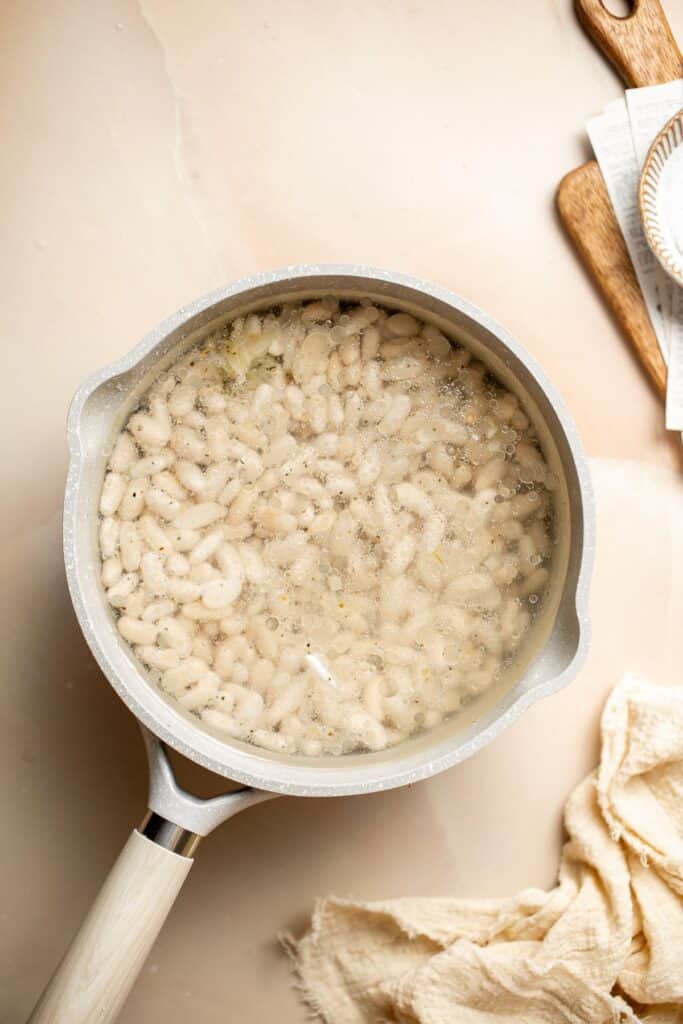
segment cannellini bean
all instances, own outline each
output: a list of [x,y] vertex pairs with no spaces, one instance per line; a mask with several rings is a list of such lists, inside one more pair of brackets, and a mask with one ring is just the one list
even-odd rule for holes
[[193,638],[192,645],[192,655],[204,660],[208,665],[212,665],[214,649],[210,639],[204,632],[197,632]]
[[232,675],[231,677],[233,682],[238,685],[243,685],[249,681],[249,669],[246,664],[237,661],[232,671]]
[[110,472],[106,474],[101,494],[99,507],[100,513],[104,516],[112,516],[118,509],[120,505],[126,489],[126,482],[125,477],[118,473]]
[[412,337],[416,335],[420,330],[420,326],[417,320],[409,314],[399,313],[391,316],[385,321],[384,326],[385,331],[390,335]]
[[358,709],[351,712],[346,720],[350,735],[357,737],[359,744],[371,750],[381,750],[387,746],[387,737],[386,732],[380,722],[364,709]]
[[178,384],[174,389],[168,399],[168,405],[169,411],[173,417],[180,419],[194,409],[197,398],[197,388],[190,384]]
[[478,470],[476,474],[474,483],[475,491],[479,492],[494,486],[497,481],[501,479],[505,471],[506,466],[505,459],[501,457],[497,457],[492,459]]
[[424,551],[431,552],[435,552],[441,543],[446,529],[446,522],[443,516],[439,513],[435,511],[426,517],[420,541],[420,546]]
[[162,448],[168,443],[170,435],[169,423],[165,420],[160,421],[145,413],[135,413],[128,422],[127,428],[132,435],[136,443],[145,451],[151,451]]
[[146,592],[152,597],[165,597],[168,591],[168,580],[165,573],[161,557],[158,552],[146,552],[142,557],[140,563],[142,579]]
[[176,609],[175,603],[169,599],[164,601],[154,602],[147,605],[141,617],[146,622],[156,622],[161,619],[172,615]]
[[139,580],[137,573],[128,573],[123,575],[116,583],[108,588],[107,593],[107,598],[110,604],[116,608],[125,606],[127,600],[137,587]]
[[279,466],[293,455],[297,448],[297,443],[294,437],[290,434],[285,434],[271,445],[269,449],[264,455],[263,462],[266,467],[270,467]]
[[193,683],[195,683],[209,671],[209,666],[202,659],[187,656],[177,668],[167,670],[162,677],[162,686],[172,694],[179,694]]
[[216,561],[227,585],[226,592],[230,595],[225,603],[229,603],[235,600],[239,595],[245,582],[245,572],[243,564],[238,552],[233,545],[225,543],[216,551]]
[[367,363],[375,359],[379,351],[381,336],[379,330],[372,326],[365,329],[362,336],[361,347],[362,360]]
[[115,443],[109,462],[109,466],[112,471],[116,473],[129,473],[137,457],[137,453],[135,444],[130,434],[124,430],[118,437]]
[[134,522],[126,521],[121,524],[120,541],[120,547],[122,564],[126,572],[136,571],[140,566],[142,554],[142,545],[137,526]]
[[382,376],[386,382],[399,381],[414,380],[424,373],[427,367],[426,361],[418,356],[408,355],[387,361],[384,365]]
[[178,700],[181,706],[191,711],[204,707],[211,700],[215,697],[218,692],[220,681],[214,672],[210,671],[202,676],[194,685],[179,696]]
[[226,514],[224,506],[216,502],[202,502],[194,505],[178,513],[174,519],[174,526],[179,529],[197,530],[210,525],[223,518]]
[[357,389],[360,383],[362,372],[362,364],[358,362],[343,368],[340,374],[340,381],[344,388],[353,389]]
[[359,361],[361,357],[360,344],[359,339],[355,336],[349,336],[346,340],[341,343],[338,350],[342,365],[349,366]]
[[376,398],[380,396],[383,387],[382,374],[382,370],[380,364],[374,360],[364,365],[361,374],[361,382],[362,386],[371,398]]
[[118,620],[117,625],[120,633],[126,640],[133,644],[144,644],[146,645],[154,643],[157,633],[157,628],[155,624],[132,618],[128,615],[123,615]]
[[293,376],[298,384],[306,383],[310,381],[314,374],[324,373],[327,367],[330,344],[329,333],[322,331],[313,331],[306,336],[300,345],[295,356],[293,367]]
[[144,645],[136,648],[136,652],[143,662],[153,668],[160,670],[165,670],[178,667],[180,663],[180,657],[177,651],[170,648],[164,649],[154,645]]
[[192,549],[189,556],[189,561],[190,565],[196,565],[206,561],[212,558],[222,544],[224,539],[222,529],[217,529],[205,535]]
[[410,564],[414,556],[416,548],[416,544],[414,539],[409,533],[395,541],[389,549],[387,556],[387,566],[391,575],[398,575],[404,573]]
[[181,485],[188,490],[196,494],[201,494],[206,488],[206,480],[204,474],[197,464],[184,460],[179,460],[175,466],[175,473]]
[[327,403],[324,395],[320,394],[311,395],[307,400],[307,413],[310,426],[314,433],[319,434],[323,433],[327,426]]
[[272,662],[278,661],[278,654],[279,644],[275,632],[271,630],[263,623],[258,623],[255,627],[253,632],[255,645],[262,658],[267,659]]
[[447,338],[437,328],[432,325],[425,325],[421,331],[422,338],[425,339],[428,350],[435,358],[443,358],[451,354],[452,350],[451,344]]
[[100,524],[99,535],[100,548],[101,554],[104,559],[112,557],[118,551],[119,543],[120,521],[115,517],[109,516],[103,518]]
[[140,536],[147,547],[160,552],[170,552],[173,546],[168,535],[161,527],[155,518],[148,514],[141,516],[136,525]]
[[230,505],[243,488],[242,482],[238,478],[234,478],[227,483],[219,495],[218,500],[219,504],[226,506]]
[[179,515],[182,507],[180,502],[171,497],[160,488],[152,486],[147,486],[144,492],[144,499],[146,504],[150,511],[163,519],[168,521],[172,520]]
[[176,527],[168,527],[168,533],[172,546],[177,552],[188,552],[193,548],[200,538],[200,534],[198,530],[185,529],[179,529]]
[[380,449],[378,445],[374,445],[365,451],[358,473],[358,477],[361,487],[366,488],[376,481],[380,474],[382,466],[382,462]]
[[379,433],[385,435],[392,435],[398,432],[409,414],[411,407],[410,396],[403,394],[398,394],[393,398],[390,406],[378,425]]
[[300,676],[291,681],[290,685],[279,694],[268,708],[264,711],[264,719],[268,725],[275,726],[285,717],[297,711],[303,699],[307,686],[306,679]]
[[[234,475],[234,470],[232,464],[228,461],[224,461],[217,463],[212,463],[203,474],[203,490],[195,493],[201,493],[204,498],[211,501],[220,500],[218,496],[222,495],[228,483]],[[239,480],[232,481],[239,484]]]
[[327,369],[327,380],[330,388],[337,393],[343,390],[343,386],[341,377],[342,371],[342,364],[338,352],[333,351],[329,358]]
[[205,463],[209,462],[212,454],[207,442],[203,441],[199,433],[188,425],[179,425],[173,429],[170,442],[179,459],[185,460],[195,463]]
[[163,451],[141,458],[130,468],[129,473],[130,477],[134,479],[140,478],[149,477],[162,472],[174,463],[174,456],[172,452],[165,448]]
[[122,607],[122,613],[134,619],[139,619],[143,613],[148,600],[148,598],[143,588],[139,586],[126,600]]
[[262,713],[264,706],[263,699],[260,694],[245,687],[233,683],[226,686],[221,690],[220,698],[221,706],[227,708],[237,720],[250,724],[256,721]]
[[102,568],[102,582],[105,588],[111,587],[121,579],[122,571],[122,566],[120,557],[116,555],[108,557],[103,563]]
[[240,560],[243,566],[246,580],[250,583],[258,585],[264,582],[267,575],[267,571],[262,558],[259,552],[252,544],[242,543],[237,548]]
[[354,496],[357,492],[357,486],[355,481],[350,475],[342,474],[336,475],[329,475],[326,486],[329,494],[334,496],[345,497]]
[[401,483],[396,485],[395,489],[397,500],[401,506],[423,517],[427,517],[433,515],[433,506],[427,495],[418,487],[409,483]]
[[256,522],[265,530],[271,534],[288,534],[293,532],[297,526],[297,521],[296,517],[277,508],[269,507],[263,513],[258,513],[255,517]]
[[177,576],[185,576],[189,573],[190,569],[189,559],[182,554],[177,552],[173,552],[166,558],[166,567],[167,571]]
[[170,648],[176,651],[182,660],[190,656],[192,648],[192,631],[183,619],[175,617],[165,617],[157,622],[158,634],[158,643],[164,648]]
[[167,471],[163,471],[153,476],[151,482],[154,487],[160,489],[171,498],[179,502],[184,502],[188,495],[184,488],[182,487],[174,473]]
[[373,508],[374,506],[375,519],[378,529],[387,531],[388,532],[393,530],[395,525],[395,514],[393,510],[387,489],[384,484],[379,483],[375,488]]
[[[205,608],[214,611],[220,610],[221,614],[219,618],[224,616],[228,608],[238,594],[234,581],[230,581],[220,578],[208,581],[201,586],[201,601]],[[198,609],[196,617],[201,618],[207,617],[202,609]],[[186,605],[185,614],[189,613]]]
[[206,561],[197,565],[191,566],[189,576],[191,582],[201,585],[212,580],[219,579],[221,574],[215,566]]

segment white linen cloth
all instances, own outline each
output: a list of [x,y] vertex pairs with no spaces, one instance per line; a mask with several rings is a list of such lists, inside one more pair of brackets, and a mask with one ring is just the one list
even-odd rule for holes
[[371,1024],[384,1020],[404,1024],[493,1024],[512,1021],[527,1024],[588,1024],[644,1020],[661,1023],[683,1020],[683,689],[662,687],[628,676],[612,690],[601,719],[601,765],[571,793],[565,808],[566,841],[562,853],[557,886],[549,892],[531,888],[512,898],[483,900],[410,898],[378,902],[358,902],[333,898],[318,901],[310,931],[298,942],[285,938],[305,1000],[327,1024]]

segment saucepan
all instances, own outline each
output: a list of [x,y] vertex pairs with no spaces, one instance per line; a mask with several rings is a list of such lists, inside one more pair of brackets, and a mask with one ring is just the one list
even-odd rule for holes
[[[184,307],[158,327],[123,358],[93,375],[75,394],[67,420],[70,457],[64,516],[64,550],[69,589],[82,631],[105,676],[142,725],[150,763],[149,809],[140,827],[133,831],[88,915],[31,1016],[34,1024],[107,1023],[116,1017],[190,869],[198,840],[238,811],[278,794],[317,798],[366,793],[414,783],[456,765],[494,739],[534,702],[566,685],[583,660],[588,642],[587,593],[594,543],[594,517],[588,469],[577,432],[561,398],[536,361],[509,334],[480,311],[451,292],[407,276],[361,266],[301,266],[247,278]],[[558,478],[554,572],[527,651],[509,675],[438,727],[380,752],[310,758],[275,753],[220,735],[172,702],[156,687],[118,633],[100,581],[98,545],[98,502],[105,466],[115,436],[150,383],[165,368],[212,329],[234,317],[282,303],[329,295],[348,300],[364,298],[420,316],[472,350],[508,388],[516,392],[534,423],[545,455]],[[240,785],[236,791],[203,801],[183,791],[175,782],[167,753],[167,746]]]

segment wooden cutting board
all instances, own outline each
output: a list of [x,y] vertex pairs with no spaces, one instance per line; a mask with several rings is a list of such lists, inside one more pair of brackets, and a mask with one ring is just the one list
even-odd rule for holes
[[[556,201],[562,223],[658,391],[664,396],[666,388],[666,369],[624,241],[613,211],[605,184],[596,161],[591,161],[564,176],[558,187]],[[638,87],[657,84],[683,77],[683,58],[672,34],[659,0],[634,0],[631,15],[622,19],[610,13],[600,0],[575,0],[577,15],[587,33],[616,69],[627,87]]]

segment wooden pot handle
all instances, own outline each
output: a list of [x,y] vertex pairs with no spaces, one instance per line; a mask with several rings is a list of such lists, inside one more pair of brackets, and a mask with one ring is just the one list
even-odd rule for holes
[[631,14],[623,18],[612,14],[604,5],[602,0],[575,0],[577,15],[584,29],[615,68],[627,87],[638,87],[657,84],[683,77],[683,59],[674,38],[659,0],[634,0]]
[[191,858],[178,855],[149,840],[135,830],[128,840],[64,958],[53,976],[29,1019],[30,1024],[110,1024],[117,1016],[172,906],[193,863]]

